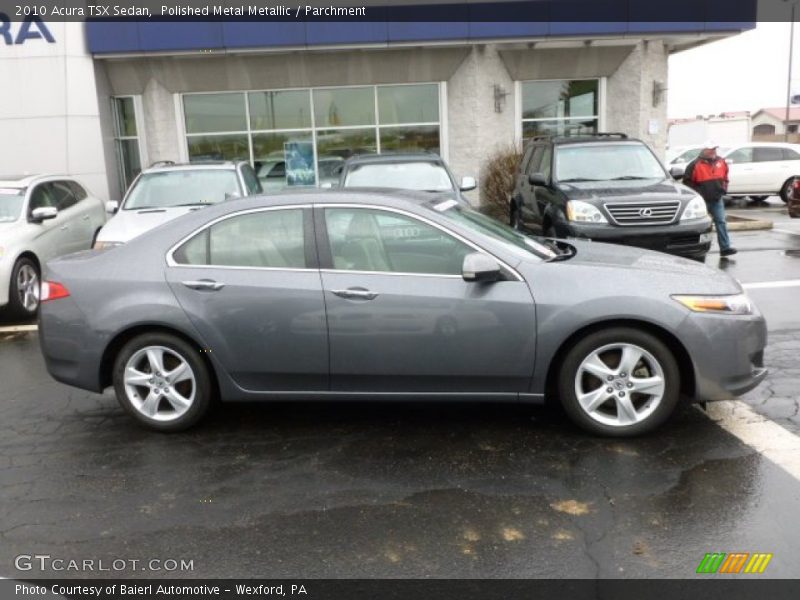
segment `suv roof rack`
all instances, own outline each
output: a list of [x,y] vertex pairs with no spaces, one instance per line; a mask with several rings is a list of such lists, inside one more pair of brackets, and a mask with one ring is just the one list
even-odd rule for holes
[[535,136],[529,139],[529,141],[537,141],[553,139],[564,139],[564,140],[585,138],[600,137],[616,137],[622,139],[628,139],[628,135],[621,132],[597,132],[595,133],[588,133],[571,136],[557,135],[547,134]]
[[175,162],[171,160],[164,160],[160,161],[157,161],[153,163],[148,167],[150,168],[154,168],[164,166],[175,165]]

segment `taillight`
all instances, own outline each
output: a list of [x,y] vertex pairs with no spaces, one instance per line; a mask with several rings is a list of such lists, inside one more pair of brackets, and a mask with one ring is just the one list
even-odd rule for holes
[[800,178],[796,178],[793,182],[792,187],[796,190],[800,189]]
[[40,301],[43,302],[65,298],[70,296],[69,290],[61,283],[49,281],[44,281],[41,286],[41,292]]

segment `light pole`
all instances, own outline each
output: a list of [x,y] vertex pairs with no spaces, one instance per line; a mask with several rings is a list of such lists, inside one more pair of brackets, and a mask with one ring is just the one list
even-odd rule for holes
[[789,64],[788,68],[787,81],[786,104],[784,127],[784,141],[788,142],[789,136],[789,126],[791,98],[792,93],[791,88],[792,77],[793,57],[794,25],[796,4],[797,0],[791,1],[790,28]]

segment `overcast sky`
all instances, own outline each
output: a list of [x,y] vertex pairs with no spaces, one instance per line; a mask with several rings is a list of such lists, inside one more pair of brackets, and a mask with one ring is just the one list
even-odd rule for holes
[[[706,115],[732,111],[749,110],[753,112],[761,108],[785,105],[789,44],[789,23],[761,22],[755,29],[736,36],[672,55],[669,60],[668,113],[669,118],[693,117],[700,114]],[[795,36],[793,70],[793,93],[800,90],[800,27],[795,23]]]

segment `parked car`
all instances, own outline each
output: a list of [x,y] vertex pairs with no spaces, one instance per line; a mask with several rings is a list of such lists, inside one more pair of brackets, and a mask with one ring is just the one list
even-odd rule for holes
[[94,247],[98,249],[124,244],[140,234],[177,217],[205,206],[234,198],[263,192],[258,179],[249,163],[242,161],[215,161],[180,164],[165,160],[142,171],[132,183],[121,203],[112,201],[106,204],[108,212],[114,215],[98,234]]
[[754,199],[763,199],[771,195],[779,195],[784,202],[788,202],[791,192],[791,186],[795,176],[800,176],[800,144],[756,142],[732,147],[727,153],[722,154],[729,166],[729,178],[728,195],[732,197],[748,196]]
[[701,260],[705,258],[711,243],[711,223],[704,201],[696,192],[674,181],[646,144],[623,134],[603,133],[576,137],[535,137],[527,147],[517,171],[515,187],[510,200],[510,223],[515,229],[537,233],[551,237],[587,239],[636,246]]
[[787,203],[789,216],[792,218],[800,218],[800,177],[793,179],[789,199]]
[[342,169],[339,181],[339,187],[348,188],[359,187],[378,188],[389,188],[444,193],[468,206],[470,202],[463,196],[462,192],[473,190],[478,186],[474,177],[463,177],[459,184],[443,159],[437,154],[425,152],[364,154],[354,156],[347,160]]
[[431,400],[454,399],[541,402],[549,391],[581,427],[601,435],[632,435],[654,430],[670,416],[682,396],[703,401],[725,399],[752,389],[767,375],[762,361],[767,332],[764,319],[733,278],[722,271],[676,257],[627,247],[597,243],[537,241],[462,205],[448,195],[351,189],[242,199],[216,205],[149,232],[120,247],[50,261],[40,317],[40,340],[49,373],[63,383],[98,392],[112,385],[123,408],[142,425],[160,431],[177,431],[198,422],[218,395],[224,400]]
[[[284,152],[276,152],[255,163],[256,173],[264,191],[279,191],[287,188],[287,178]],[[317,159],[317,168],[318,182],[320,186],[337,183],[345,159],[337,156],[322,156]]]
[[7,307],[16,316],[24,319],[33,317],[39,308],[41,266],[51,258],[90,248],[97,233],[106,221],[106,214],[102,201],[89,194],[84,186],[72,177],[56,175],[42,176],[26,176],[0,177],[0,308]]
[[[675,156],[668,160],[668,167],[679,166],[686,166],[693,160],[698,157],[702,149],[702,146],[689,146],[687,147],[683,147]],[[718,150],[721,155],[724,150],[720,148]]]

